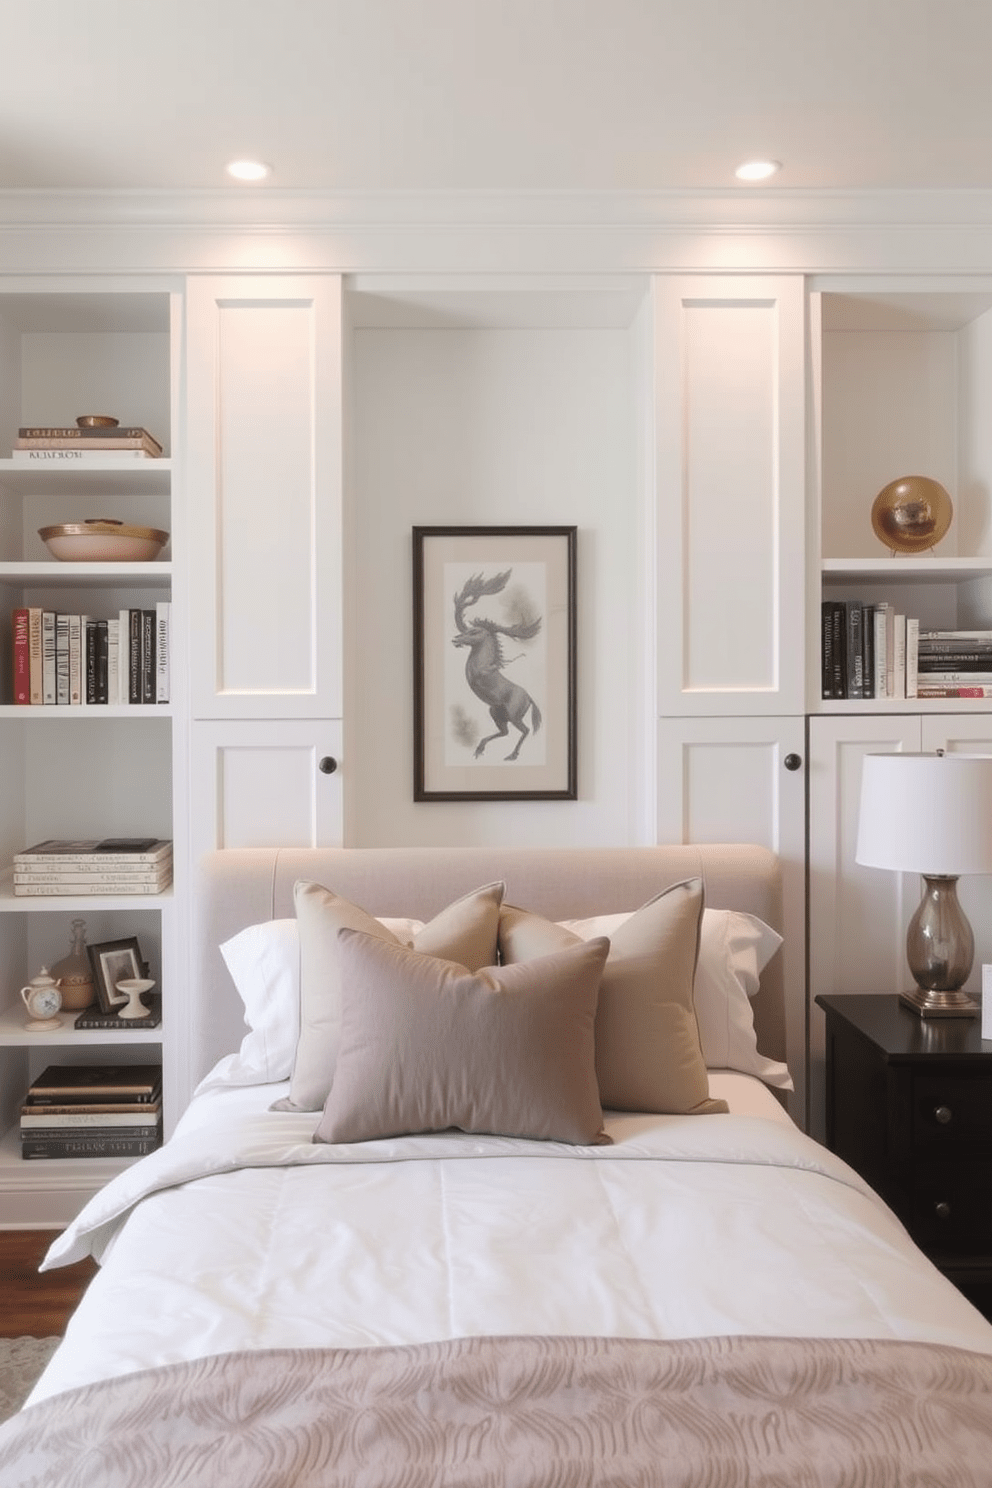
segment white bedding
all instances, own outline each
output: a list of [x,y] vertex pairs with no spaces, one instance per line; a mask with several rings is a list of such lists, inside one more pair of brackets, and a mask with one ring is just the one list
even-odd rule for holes
[[612,1147],[590,1147],[446,1134],[335,1147],[310,1142],[319,1115],[268,1111],[280,1085],[210,1092],[191,1103],[172,1142],[107,1185],[52,1248],[46,1266],[93,1253],[103,1262],[30,1404],[74,1386],[160,1364],[246,1348],[367,1346],[440,1340],[478,1334],[550,1334],[672,1339],[726,1334],[921,1339],[992,1353],[992,1328],[922,1256],[890,1211],[846,1165],[798,1131],[765,1088],[747,1076],[711,1072],[711,1092],[730,1099],[731,1114],[696,1117],[606,1116]]

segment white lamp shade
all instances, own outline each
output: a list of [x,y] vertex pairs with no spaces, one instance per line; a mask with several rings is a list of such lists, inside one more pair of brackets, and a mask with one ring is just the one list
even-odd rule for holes
[[864,757],[856,860],[860,865],[931,875],[992,874],[992,755],[934,754],[890,754],[871,754]]

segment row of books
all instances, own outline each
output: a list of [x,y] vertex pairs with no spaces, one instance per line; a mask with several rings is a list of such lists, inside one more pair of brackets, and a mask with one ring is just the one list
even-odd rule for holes
[[114,895],[153,895],[161,893],[171,884],[173,875],[173,845],[170,839],[147,838],[49,839],[13,855],[13,889],[15,896],[40,897]]
[[162,1143],[162,1073],[160,1065],[94,1065],[52,1064],[32,1082],[21,1105],[20,1120],[21,1157],[26,1160],[95,1158],[100,1157],[133,1158],[147,1155]]
[[854,601],[824,601],[821,608],[822,628],[822,698],[828,699],[992,698],[992,630],[921,629],[919,618],[896,612],[891,604]]
[[117,615],[106,619],[76,614],[65,614],[36,607],[17,607],[12,615],[14,703],[30,705],[75,705],[167,703],[171,700],[171,602],[159,600],[153,609],[120,609]]
[[93,463],[110,459],[120,461],[160,458],[163,453],[162,444],[143,427],[21,426],[13,446],[12,459],[24,463]]

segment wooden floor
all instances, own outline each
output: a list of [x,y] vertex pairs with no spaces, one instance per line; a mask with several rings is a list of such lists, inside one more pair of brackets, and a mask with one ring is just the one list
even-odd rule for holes
[[68,1319],[97,1268],[94,1262],[87,1260],[72,1266],[38,1274],[37,1267],[56,1235],[57,1231],[0,1230],[0,1337],[7,1338],[22,1336],[47,1337],[63,1334]]

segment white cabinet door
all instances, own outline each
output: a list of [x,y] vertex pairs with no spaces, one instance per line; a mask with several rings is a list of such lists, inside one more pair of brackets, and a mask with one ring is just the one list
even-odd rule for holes
[[267,722],[202,722],[192,727],[192,822],[194,861],[203,853],[215,848],[336,846],[342,842],[342,796],[340,760],[341,726],[336,721],[316,723],[281,719]]
[[751,842],[765,846],[779,855],[783,875],[784,975],[787,1005],[787,1057],[796,1088],[788,1109],[800,1125],[805,1124],[806,1015],[805,974],[805,759],[804,718],[680,718],[660,720],[658,734],[658,841],[663,842]]
[[805,518],[805,312],[801,277],[658,277],[654,285],[655,459],[657,530],[658,712],[665,717],[698,714],[780,715],[804,712]]
[[196,718],[341,717],[342,334],[340,277],[194,277],[189,285],[187,331],[187,479],[190,519],[192,712]]

